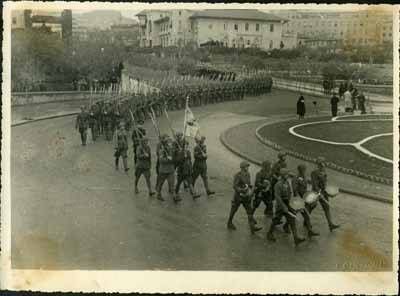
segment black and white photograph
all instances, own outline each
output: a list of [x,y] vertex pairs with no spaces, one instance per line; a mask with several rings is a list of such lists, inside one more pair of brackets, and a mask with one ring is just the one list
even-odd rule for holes
[[123,291],[138,292],[338,294],[398,294],[398,215],[399,7],[390,5],[255,4],[63,2],[6,2],[3,11],[3,72],[2,99],[1,284],[3,289],[49,291]]

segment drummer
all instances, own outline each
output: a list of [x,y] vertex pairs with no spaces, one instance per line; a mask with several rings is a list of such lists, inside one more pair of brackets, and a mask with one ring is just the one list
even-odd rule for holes
[[298,236],[297,232],[295,215],[289,205],[290,200],[293,196],[293,192],[289,180],[289,171],[285,168],[281,168],[279,174],[280,174],[280,178],[274,187],[274,191],[276,200],[276,213],[273,219],[269,230],[267,234],[267,240],[275,242],[274,232],[276,225],[279,225],[282,217],[284,216],[288,222],[294,239],[294,242],[296,246],[305,241],[305,239]]
[[[292,180],[293,195],[295,196],[299,196],[303,199],[306,192],[307,192],[306,165],[302,164],[300,164],[297,168],[298,174]],[[314,236],[318,236],[320,234],[318,233],[313,231],[310,219],[311,217],[309,216],[310,206],[306,203],[305,208],[301,213],[303,217],[304,221],[304,225],[306,228],[308,232],[308,237],[310,238]],[[289,226],[287,222],[284,226],[285,233],[289,231]]]
[[[341,225],[334,224],[332,221],[329,202],[329,196],[326,191],[327,181],[327,176],[325,168],[325,159],[322,157],[318,157],[316,162],[317,164],[317,168],[311,172],[311,176],[312,190],[321,194],[322,198],[318,199],[325,214],[328,225],[331,232],[335,229],[339,228]],[[315,205],[309,208],[309,212],[311,215],[312,210],[316,207],[316,203]]]

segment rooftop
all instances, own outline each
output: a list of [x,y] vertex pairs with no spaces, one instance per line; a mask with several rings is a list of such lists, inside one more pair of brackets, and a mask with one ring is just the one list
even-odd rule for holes
[[208,10],[199,11],[193,14],[190,18],[212,18],[235,19],[251,20],[264,21],[270,21],[277,22],[288,21],[285,19],[272,14],[262,12],[258,10],[252,9],[206,9]]

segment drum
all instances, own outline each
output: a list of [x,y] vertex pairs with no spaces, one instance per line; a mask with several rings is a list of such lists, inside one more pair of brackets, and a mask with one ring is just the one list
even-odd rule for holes
[[310,205],[316,203],[319,198],[319,194],[317,192],[311,191],[307,191],[304,195],[304,199],[305,203],[309,204]]
[[339,193],[339,188],[337,186],[331,185],[327,185],[325,189],[326,192],[330,197],[334,197],[338,195]]
[[290,208],[294,210],[296,212],[303,210],[305,207],[305,202],[301,197],[297,196],[294,197],[289,200],[289,204]]

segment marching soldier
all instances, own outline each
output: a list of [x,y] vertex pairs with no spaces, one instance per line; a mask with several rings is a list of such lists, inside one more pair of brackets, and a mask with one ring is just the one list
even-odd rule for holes
[[240,165],[240,170],[234,177],[233,185],[234,191],[234,196],[231,204],[231,208],[227,224],[227,228],[232,230],[236,230],[233,220],[235,214],[241,205],[244,207],[248,216],[248,221],[251,233],[253,234],[262,228],[255,226],[256,223],[253,217],[253,213],[251,205],[251,200],[253,193],[250,174],[248,170],[249,166],[249,162],[243,161]]
[[[317,162],[317,167],[311,174],[312,191],[318,192],[322,194],[322,198],[319,199],[319,202],[325,214],[328,225],[331,232],[335,229],[339,228],[341,225],[334,224],[332,221],[329,202],[329,196],[325,190],[327,183],[327,175],[325,169],[325,159],[322,157],[318,157]],[[316,207],[309,208],[310,213]]]
[[107,141],[110,141],[111,139],[112,131],[111,133],[112,127],[112,116],[110,107],[109,105],[105,107],[103,114],[103,125],[104,123],[103,130],[104,134]]
[[284,215],[289,224],[294,240],[296,246],[305,241],[305,239],[298,236],[297,232],[296,223],[295,213],[292,212],[290,207],[289,202],[293,195],[293,193],[289,179],[289,171],[285,168],[280,169],[280,177],[278,181],[274,187],[275,197],[277,202],[276,205],[276,214],[273,219],[269,230],[267,234],[267,239],[270,241],[275,242],[274,232],[275,228],[280,222]]
[[[293,197],[294,196],[299,196],[304,199],[304,195],[306,192],[308,183],[306,177],[306,169],[307,169],[305,165],[302,164],[297,167],[298,173],[292,180]],[[304,225],[306,228],[308,232],[308,237],[310,238],[314,236],[318,236],[320,234],[318,233],[313,231],[312,228],[309,212],[309,208],[310,209],[308,204],[306,204],[305,208],[301,213],[303,217],[304,221]],[[288,221],[287,223],[287,220],[283,228],[286,233],[290,232]]]
[[169,194],[172,195],[175,202],[179,202],[181,200],[178,196],[174,195],[175,167],[173,157],[172,145],[170,139],[164,136],[162,141],[158,147],[159,149],[158,154],[159,160],[159,164],[157,186],[157,198],[161,201],[165,201],[161,193],[162,187],[165,181],[167,181]]
[[115,154],[114,152],[115,160],[115,167],[117,171],[119,168],[119,158],[122,157],[123,161],[123,166],[126,173],[129,170],[127,161],[128,141],[128,137],[127,133],[125,129],[125,123],[121,122],[118,129],[115,134]]
[[89,120],[88,115],[85,110],[84,106],[81,106],[81,111],[78,115],[76,119],[76,123],[75,128],[79,131],[81,138],[82,146],[86,146],[87,136],[88,122]]
[[266,205],[266,209],[264,210],[264,214],[272,216],[273,210],[273,206],[270,189],[271,185],[271,163],[268,161],[264,161],[262,164],[261,170],[256,174],[256,178],[254,187],[254,191],[255,197],[253,201],[253,215],[256,210],[262,202]]
[[156,193],[152,191],[150,176],[151,178],[151,149],[148,143],[148,139],[146,137],[142,137],[139,141],[141,143],[137,146],[137,150],[135,154],[137,157],[135,164],[135,193],[138,194],[139,192],[138,187],[138,183],[142,175],[144,176],[149,194],[149,196],[152,196]]
[[137,162],[137,149],[140,143],[140,139],[141,139],[146,135],[146,131],[144,127],[143,126],[144,122],[141,120],[139,120],[137,126],[134,126],[132,133],[132,138],[134,155],[134,159],[135,165]]
[[208,182],[207,169],[207,163],[206,163],[208,155],[207,154],[207,148],[205,144],[206,139],[203,135],[200,139],[198,138],[195,139],[196,143],[196,145],[194,148],[194,152],[193,175],[193,187],[195,187],[195,184],[198,177],[201,176],[204,186],[206,190],[207,196],[211,196],[211,195],[215,194],[215,192],[210,190]]
[[[287,154],[284,152],[282,151],[278,153],[278,160],[273,164],[272,169],[271,188],[275,188],[274,187],[278,180],[280,175],[280,170],[283,168],[287,168],[286,157]],[[272,190],[272,199],[274,199],[274,190]]]
[[92,109],[89,115],[89,128],[91,129],[92,139],[95,143],[98,133],[98,124],[95,113],[95,110]]
[[195,200],[201,196],[199,194],[195,193],[192,182],[192,177],[193,171],[192,164],[191,153],[189,149],[189,144],[185,139],[183,141],[181,149],[177,152],[176,156],[178,160],[177,163],[177,183],[175,189],[175,193],[177,197],[179,194],[180,185],[183,183],[188,187],[190,193]]

